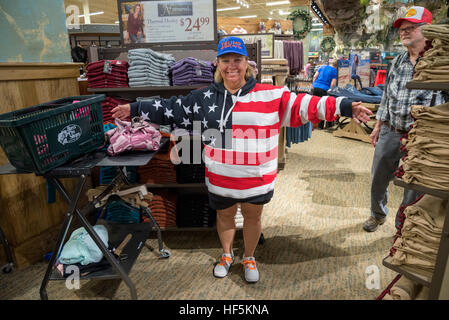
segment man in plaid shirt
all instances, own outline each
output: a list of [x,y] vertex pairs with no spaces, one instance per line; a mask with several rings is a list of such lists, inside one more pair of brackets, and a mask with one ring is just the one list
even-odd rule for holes
[[[410,114],[410,106],[415,105],[431,105],[433,92],[426,90],[410,90],[406,88],[406,83],[412,80],[415,67],[426,44],[426,40],[421,32],[421,26],[432,22],[432,15],[426,8],[415,6],[409,9],[406,16],[395,21],[393,26],[399,29],[399,33],[402,44],[407,50],[395,58],[392,63],[387,79],[380,106],[376,115],[377,122],[370,136],[371,142],[375,149],[372,167],[371,202],[371,216],[364,222],[363,227],[364,231],[372,232],[385,222],[388,211],[387,205],[388,197],[388,186],[393,177],[403,154],[400,150],[400,141],[402,134],[408,132],[413,121]],[[419,194],[413,190],[405,189],[402,205],[409,204],[418,198]],[[440,94],[437,94],[435,104],[445,103]],[[400,224],[396,216],[396,227]]]

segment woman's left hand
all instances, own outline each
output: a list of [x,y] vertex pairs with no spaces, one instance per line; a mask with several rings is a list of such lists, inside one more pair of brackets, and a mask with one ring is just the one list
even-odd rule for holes
[[357,123],[363,122],[365,123],[369,121],[370,120],[370,116],[374,113],[368,109],[367,108],[362,106],[362,102],[352,102],[352,110],[353,118],[356,122]]

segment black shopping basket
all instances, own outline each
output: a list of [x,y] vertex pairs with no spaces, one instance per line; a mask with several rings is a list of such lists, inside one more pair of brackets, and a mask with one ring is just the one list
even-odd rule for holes
[[101,102],[105,99],[105,95],[87,95],[67,97],[53,101],[0,115],[0,144],[12,165],[20,170],[42,174],[75,158],[94,150],[103,145],[105,140],[103,123]]

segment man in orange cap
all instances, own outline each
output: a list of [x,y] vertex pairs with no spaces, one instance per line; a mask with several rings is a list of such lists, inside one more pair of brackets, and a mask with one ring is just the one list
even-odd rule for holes
[[[400,149],[400,141],[402,134],[407,133],[413,121],[410,115],[410,105],[431,105],[433,91],[406,89],[406,83],[412,80],[415,67],[420,58],[420,53],[425,49],[426,41],[421,31],[421,26],[432,23],[432,15],[425,7],[415,6],[409,8],[405,16],[395,21],[393,27],[398,29],[401,42],[407,49],[393,60],[386,80],[386,84],[380,105],[376,115],[377,122],[370,136],[371,142],[375,149],[372,166],[371,203],[371,216],[363,223],[363,229],[368,232],[372,232],[385,222],[388,211],[387,207],[389,182],[393,179],[395,171],[403,154]],[[404,189],[403,206],[416,200],[419,194],[412,190]],[[437,95],[436,104],[443,103],[441,95]],[[396,217],[396,228],[399,224],[398,217]]]

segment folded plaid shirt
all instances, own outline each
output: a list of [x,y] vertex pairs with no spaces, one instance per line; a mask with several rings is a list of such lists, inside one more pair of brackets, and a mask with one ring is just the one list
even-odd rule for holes
[[[432,98],[433,91],[427,90],[412,90],[406,88],[406,83],[413,80],[414,67],[410,61],[408,51],[405,52],[396,57],[393,61],[385,83],[385,87],[379,108],[376,115],[376,119],[382,121],[388,121],[390,125],[399,130],[408,131],[411,125],[414,121],[410,113],[410,106],[416,105],[430,106]],[[436,96],[435,105],[444,103],[443,96],[438,92]],[[419,57],[416,62],[418,64]]]

